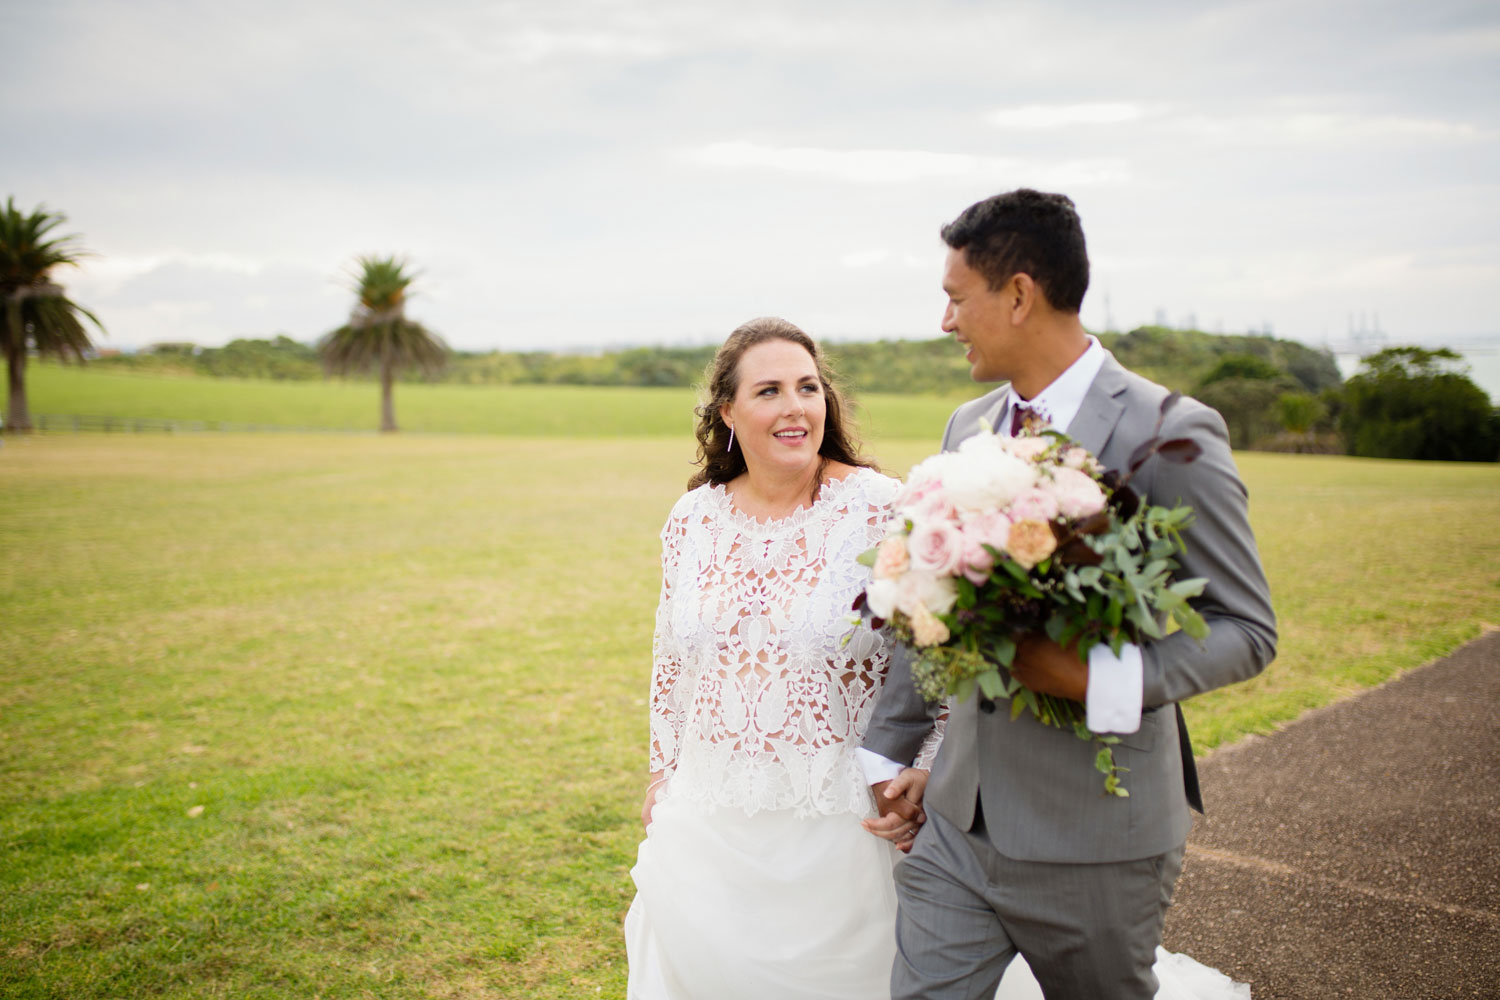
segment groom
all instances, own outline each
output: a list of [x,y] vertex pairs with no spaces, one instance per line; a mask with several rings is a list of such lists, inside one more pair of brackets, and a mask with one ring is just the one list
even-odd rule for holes
[[[1094,648],[1086,661],[1041,634],[1021,640],[1012,672],[1027,688],[1084,702],[1091,730],[1121,735],[1114,752],[1129,798],[1102,795],[1094,745],[979,697],[952,705],[944,739],[925,791],[926,822],[896,873],[899,906],[892,1000],[990,998],[1015,952],[1026,958],[1049,1000],[1149,1000],[1155,995],[1154,953],[1184,854],[1191,804],[1201,810],[1191,753],[1177,701],[1257,675],[1274,656],[1276,631],[1268,590],[1247,517],[1247,494],[1231,457],[1224,423],[1215,411],[1184,397],[1166,415],[1162,438],[1192,437],[1202,455],[1187,466],[1151,459],[1132,482],[1150,503],[1189,503],[1194,511],[1179,576],[1207,578],[1206,590],[1193,603],[1211,628],[1205,641],[1179,633],[1113,654],[1105,644]],[[1078,314],[1090,275],[1081,223],[1070,198],[1023,189],[977,202],[941,231],[948,248],[943,284],[949,300],[941,325],[965,347],[975,381],[1009,383],[955,410],[944,433],[943,451],[952,451],[986,421],[1002,433],[1038,419],[1065,431],[1112,469],[1124,469],[1134,449],[1153,434],[1167,390],[1123,368],[1083,327]],[[910,682],[910,650],[898,646],[861,753],[883,815],[869,827],[895,841],[905,836],[923,789],[910,764],[937,708],[923,703]]]

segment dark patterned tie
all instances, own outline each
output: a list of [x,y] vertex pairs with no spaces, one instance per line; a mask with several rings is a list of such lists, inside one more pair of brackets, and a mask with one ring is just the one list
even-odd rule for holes
[[1046,420],[1039,411],[1019,404],[1013,407],[1011,425],[1011,436],[1018,436],[1024,430],[1035,432],[1046,426]]

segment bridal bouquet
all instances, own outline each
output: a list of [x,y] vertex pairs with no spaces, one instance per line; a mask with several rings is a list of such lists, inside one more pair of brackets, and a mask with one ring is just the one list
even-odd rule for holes
[[[1200,640],[1208,633],[1204,620],[1187,602],[1202,592],[1206,580],[1172,578],[1192,509],[1144,504],[1128,482],[1152,455],[1179,463],[1192,462],[1201,451],[1190,439],[1161,440],[1158,431],[1135,451],[1125,471],[1106,471],[1091,454],[1063,434],[1048,429],[1005,438],[987,427],[952,451],[918,463],[895,500],[892,532],[859,560],[873,569],[873,579],[855,605],[868,607],[876,629],[890,623],[899,637],[919,650],[911,673],[918,691],[931,702],[951,694],[964,700],[977,689],[992,700],[1010,699],[1012,720],[1028,709],[1042,723],[1070,730],[1100,746],[1095,763],[1108,794],[1127,796],[1111,749],[1119,738],[1090,732],[1082,704],[1032,691],[999,670],[1012,664],[1019,636],[1042,632],[1085,658],[1095,645],[1106,642],[1117,654],[1124,643],[1164,636],[1163,618]],[[1162,418],[1179,397],[1174,392],[1161,406]]]

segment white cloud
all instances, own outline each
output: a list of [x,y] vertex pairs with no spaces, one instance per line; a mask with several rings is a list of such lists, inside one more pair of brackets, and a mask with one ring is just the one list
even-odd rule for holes
[[570,32],[554,31],[541,28],[528,28],[504,37],[501,43],[514,57],[526,62],[534,62],[550,58],[576,55],[589,56],[621,56],[633,58],[648,58],[661,55],[671,48],[663,39],[648,36],[597,32]]
[[1244,113],[1215,115],[1195,113],[1169,119],[1163,123],[1163,129],[1180,136],[1233,145],[1281,144],[1315,146],[1387,145],[1424,141],[1468,141],[1485,138],[1486,130],[1470,122],[1387,114],[1364,114],[1353,112],[1271,108]]
[[844,255],[840,260],[843,267],[857,269],[871,267],[883,263],[891,258],[890,252],[883,249],[874,249],[852,252]]
[[941,224],[977,199],[1020,185],[1070,192],[1080,206],[1098,278],[1084,309],[1097,311],[1106,288],[1120,325],[1190,312],[1233,330],[1271,320],[1281,332],[1341,327],[1350,308],[1440,333],[1499,333],[1500,195],[1500,10],[1464,0],[1321,0],[1111,5],[1089,0],[993,5],[947,0],[918,5],[677,0],[434,0],[420,8],[388,0],[192,5],[176,0],[0,4],[0,35],[26,39],[0,66],[0,135],[28,137],[0,157],[17,202],[61,209],[97,256],[63,281],[111,330],[110,344],[275,334],[312,339],[348,315],[347,265],[358,252],[406,253],[423,275],[414,315],[463,348],[696,340],[722,334],[750,315],[781,312],[831,335],[938,335]]
[[745,169],[761,169],[808,174],[861,183],[907,182],[937,178],[958,178],[985,174],[996,175],[1013,171],[1019,163],[1015,160],[916,150],[851,149],[847,150],[804,147],[775,147],[742,140],[713,143],[686,151],[688,160],[704,165]]
[[846,150],[805,147],[777,147],[741,140],[709,144],[684,151],[684,158],[696,164],[716,167],[800,173],[858,183],[902,183],[937,180],[978,180],[997,187],[1031,184],[1071,187],[1122,182],[1130,177],[1127,164],[1120,157],[1068,160],[1052,164],[1013,158],[914,150],[855,149]]
[[990,123],[1003,128],[1046,130],[1085,125],[1109,125],[1135,122],[1160,113],[1158,108],[1127,102],[1096,102],[1072,104],[1031,104],[998,110],[987,116]]

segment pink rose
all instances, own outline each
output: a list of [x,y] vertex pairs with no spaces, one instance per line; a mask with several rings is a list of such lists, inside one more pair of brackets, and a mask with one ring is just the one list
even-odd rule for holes
[[1030,461],[1036,461],[1053,446],[1053,439],[1046,437],[1036,437],[1024,436],[1008,439],[1006,450],[1017,457]]
[[1103,471],[1102,466],[1088,451],[1080,446],[1071,446],[1065,450],[1062,456],[1062,464],[1068,468],[1079,470],[1092,475],[1098,474]]
[[928,520],[916,523],[906,541],[911,568],[941,575],[952,575],[957,572],[963,552],[963,540],[960,530],[949,520]]
[[1053,553],[1056,549],[1056,539],[1048,522],[1035,519],[1023,519],[1011,524],[1007,548],[1008,555],[1024,568],[1028,570]]
[[942,482],[936,478],[926,478],[919,480],[915,479],[903,486],[894,499],[893,506],[897,509],[905,509],[915,506],[929,496],[942,490]]
[[1009,536],[1010,521],[1004,514],[990,512],[972,519],[963,526],[964,551],[962,556],[963,574],[975,585],[982,585],[988,578],[995,559],[985,545],[1003,551]]
[[1049,522],[1058,516],[1059,508],[1057,500],[1048,492],[1038,487],[1033,487],[1020,492],[1013,501],[1008,512],[1014,522],[1029,519]]
[[1078,519],[1095,514],[1104,508],[1106,500],[1103,491],[1096,481],[1083,472],[1070,468],[1060,468],[1055,470],[1051,481],[1045,485],[1047,490],[1056,500],[1059,511],[1065,518]]
[[963,530],[966,536],[974,536],[981,544],[988,544],[998,549],[1004,549],[1011,525],[1011,519],[1002,513],[993,511],[977,516],[966,523]]
[[933,522],[938,521],[952,521],[958,515],[954,506],[939,485],[937,489],[926,492],[914,503],[903,509],[915,521]]
[[976,586],[981,586],[988,580],[993,564],[993,555],[980,544],[966,540],[961,566],[963,576]]
[[[943,482],[934,469],[927,470],[918,478],[917,473],[923,470],[920,466],[913,470],[913,479],[899,491],[893,503],[893,508],[900,513],[917,520],[952,519],[956,514]],[[940,455],[928,460],[929,463],[948,456]]]

